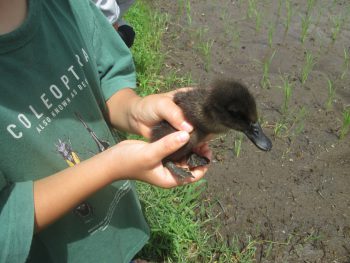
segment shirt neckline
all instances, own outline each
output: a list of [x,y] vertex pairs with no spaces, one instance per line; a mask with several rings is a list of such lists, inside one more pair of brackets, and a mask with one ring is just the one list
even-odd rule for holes
[[25,45],[34,35],[37,29],[40,22],[39,18],[41,9],[41,0],[27,0],[28,6],[28,12],[26,17],[23,23],[19,27],[12,31],[2,35],[0,35],[0,54],[6,53],[17,49]]

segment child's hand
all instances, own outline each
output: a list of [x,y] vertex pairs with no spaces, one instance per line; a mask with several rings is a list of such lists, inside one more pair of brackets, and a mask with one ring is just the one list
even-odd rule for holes
[[[129,179],[143,181],[153,185],[165,188],[169,188],[197,181],[202,178],[209,167],[199,167],[191,171],[194,177],[192,178],[180,179],[170,173],[168,169],[163,166],[162,159],[178,149],[188,141],[189,137],[189,133],[181,131],[171,134],[153,143],[148,143],[141,141],[128,140],[120,143],[108,150],[108,151],[112,151],[113,160],[111,161],[115,171],[117,171],[115,180],[119,179]],[[206,144],[199,149],[196,151],[210,159],[212,154]]]
[[161,121],[164,120],[168,121],[175,129],[191,132],[193,128],[190,124],[186,122],[182,111],[173,101],[173,96],[178,90],[166,93],[150,95],[140,99],[134,105],[132,111],[133,121],[134,121],[133,125],[138,132],[146,138],[150,138],[151,134],[152,127]]

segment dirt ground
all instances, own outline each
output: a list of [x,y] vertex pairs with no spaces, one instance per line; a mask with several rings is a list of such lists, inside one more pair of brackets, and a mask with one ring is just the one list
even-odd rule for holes
[[[251,240],[259,240],[256,256],[256,262],[350,262],[350,134],[340,141],[339,137],[343,110],[350,105],[350,70],[340,79],[344,71],[344,48],[350,53],[350,3],[346,1],[315,1],[315,6],[309,11],[311,22],[304,44],[300,41],[302,21],[306,14],[308,1],[290,1],[293,12],[288,31],[286,31],[287,9],[285,0],[279,9],[279,1],[258,1],[257,8],[261,20],[257,30],[256,14],[248,17],[249,1],[219,0],[164,1],[153,0],[152,4],[162,13],[170,14],[164,38],[166,57],[165,70],[175,70],[178,76],[190,76],[195,83],[208,86],[215,78],[234,78],[246,84],[255,96],[265,132],[273,140],[273,150],[266,153],[259,150],[244,137],[239,157],[235,153],[234,148],[239,133],[232,132],[213,141],[214,161],[207,176],[208,184],[207,198],[217,203],[214,210],[221,227],[220,232],[229,242],[238,235],[242,249],[247,243],[247,236],[251,236]],[[316,59],[316,63],[305,84],[301,85],[301,71],[305,62],[306,51],[312,53]],[[284,99],[281,77],[287,75],[292,84],[292,96],[286,114],[281,110]],[[263,63],[271,57],[276,50],[270,66],[270,87],[262,88]],[[325,104],[328,98],[327,78],[333,81],[336,92],[331,109],[326,110]],[[334,41],[330,38],[335,27],[335,17],[347,17]],[[275,28],[271,48],[268,40],[269,28]],[[285,128],[277,135],[275,128],[284,119]]]

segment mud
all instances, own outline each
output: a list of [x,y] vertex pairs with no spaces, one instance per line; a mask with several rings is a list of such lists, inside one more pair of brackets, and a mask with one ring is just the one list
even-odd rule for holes
[[[287,9],[285,0],[279,9],[279,1],[257,1],[257,11],[261,19],[261,25],[257,31],[256,14],[248,17],[249,1],[217,0],[191,0],[186,12],[186,1],[167,1],[153,0],[152,4],[161,12],[169,15],[164,39],[166,58],[165,70],[176,71],[178,76],[190,76],[196,85],[209,85],[215,78],[234,78],[246,83],[256,98],[261,120],[265,131],[273,141],[273,150],[267,153],[259,151],[244,137],[239,157],[234,150],[240,134],[233,132],[218,138],[211,143],[215,158],[207,177],[208,189],[206,198],[216,203],[213,213],[217,216],[216,222],[221,225],[219,232],[230,243],[233,237],[238,237],[242,250],[248,241],[248,236],[257,241],[256,262],[350,262],[350,134],[340,141],[339,136],[342,123],[342,113],[350,104],[350,72],[344,68],[344,48],[350,53],[350,4],[346,1],[331,1],[319,0],[309,12],[311,21],[304,43],[300,41],[303,17],[307,14],[307,1],[290,1],[293,12],[288,29],[286,31]],[[316,62],[305,84],[301,84],[301,73],[305,60],[306,52],[312,53]],[[292,94],[287,110],[283,113],[284,92],[282,86],[282,76],[287,76],[292,86]],[[261,84],[264,64],[276,50],[270,66],[270,86],[263,88]],[[328,98],[328,77],[333,83],[336,91],[330,110],[325,107]],[[340,16],[345,18],[338,35],[332,41],[332,32],[335,28],[334,19]],[[269,28],[274,28],[272,48],[269,44]],[[276,132],[277,124],[283,122],[284,126],[280,133]]]

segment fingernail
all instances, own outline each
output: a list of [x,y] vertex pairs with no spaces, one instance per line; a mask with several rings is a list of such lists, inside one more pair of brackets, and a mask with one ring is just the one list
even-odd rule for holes
[[179,132],[177,136],[177,137],[180,142],[184,142],[188,141],[189,137],[189,133],[187,132],[181,131],[183,132]]
[[182,130],[189,132],[191,132],[193,130],[193,126],[188,123],[189,122],[184,121],[181,125]]

